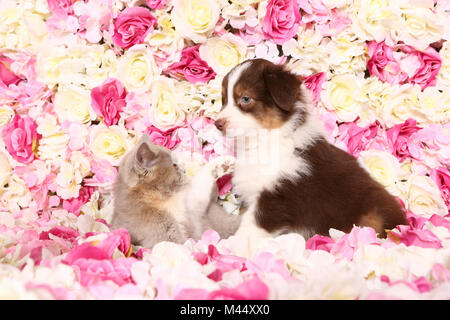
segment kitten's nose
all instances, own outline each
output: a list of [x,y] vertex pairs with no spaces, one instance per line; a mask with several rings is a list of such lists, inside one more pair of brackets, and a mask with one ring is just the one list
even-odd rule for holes
[[220,118],[215,121],[215,125],[219,131],[223,132],[226,126],[227,121],[223,118]]

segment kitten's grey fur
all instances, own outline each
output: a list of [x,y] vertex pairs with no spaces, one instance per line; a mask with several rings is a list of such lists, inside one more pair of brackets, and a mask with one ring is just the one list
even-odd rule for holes
[[183,243],[189,238],[199,239],[204,231],[208,229],[215,229],[222,238],[227,238],[235,232],[240,223],[240,217],[226,213],[224,209],[216,203],[217,197],[216,177],[217,167],[217,162],[212,161],[205,165],[191,181],[187,182],[185,176],[172,161],[170,150],[151,143],[145,133],[135,147],[122,160],[113,190],[114,194],[114,213],[111,225],[114,229],[124,227],[129,231],[133,244],[151,248],[157,243],[163,241],[171,241],[179,243]]

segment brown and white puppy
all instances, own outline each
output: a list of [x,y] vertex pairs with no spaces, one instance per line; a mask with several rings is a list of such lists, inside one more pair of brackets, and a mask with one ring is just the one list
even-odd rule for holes
[[328,235],[329,229],[334,228],[348,233],[354,225],[373,227],[382,238],[386,236],[385,229],[391,229],[398,225],[407,223],[405,215],[399,202],[368,174],[351,155],[327,142],[322,131],[322,125],[313,113],[307,90],[302,84],[299,78],[282,67],[262,59],[256,59],[243,62],[230,71],[224,79],[222,86],[223,107],[216,121],[216,126],[229,137],[240,139],[244,147],[237,147],[237,157],[232,181],[235,189],[247,207],[236,235],[245,234],[253,236],[276,235],[289,232],[297,232],[308,238],[315,234]]

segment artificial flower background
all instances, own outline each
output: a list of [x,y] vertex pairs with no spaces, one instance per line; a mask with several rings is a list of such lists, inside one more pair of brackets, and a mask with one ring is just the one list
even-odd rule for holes
[[[187,299],[450,299],[450,1],[444,0],[111,0],[1,0],[0,23],[0,299],[108,299],[112,298]],[[132,246],[126,229],[110,230],[112,207],[111,189],[121,158],[135,144],[142,133],[147,132],[154,143],[170,148],[190,178],[209,160],[228,152],[213,122],[221,106],[221,80],[232,67],[249,58],[262,58],[285,65],[301,77],[312,95],[330,141],[351,154],[404,205],[410,224],[390,231],[387,239],[378,239],[373,229],[354,227],[349,234],[330,229],[330,237],[316,236],[306,241],[300,235],[290,234],[271,239],[220,238],[213,230],[206,231],[200,241],[189,240],[184,244],[160,243],[151,250]],[[229,175],[219,180],[220,201],[231,215],[239,206],[233,191]]]

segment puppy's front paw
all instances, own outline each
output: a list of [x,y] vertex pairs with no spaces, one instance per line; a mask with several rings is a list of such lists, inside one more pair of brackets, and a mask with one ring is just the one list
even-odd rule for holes
[[213,168],[213,174],[215,178],[219,178],[234,171],[235,162],[235,158],[230,156],[221,156],[211,160],[212,170]]

